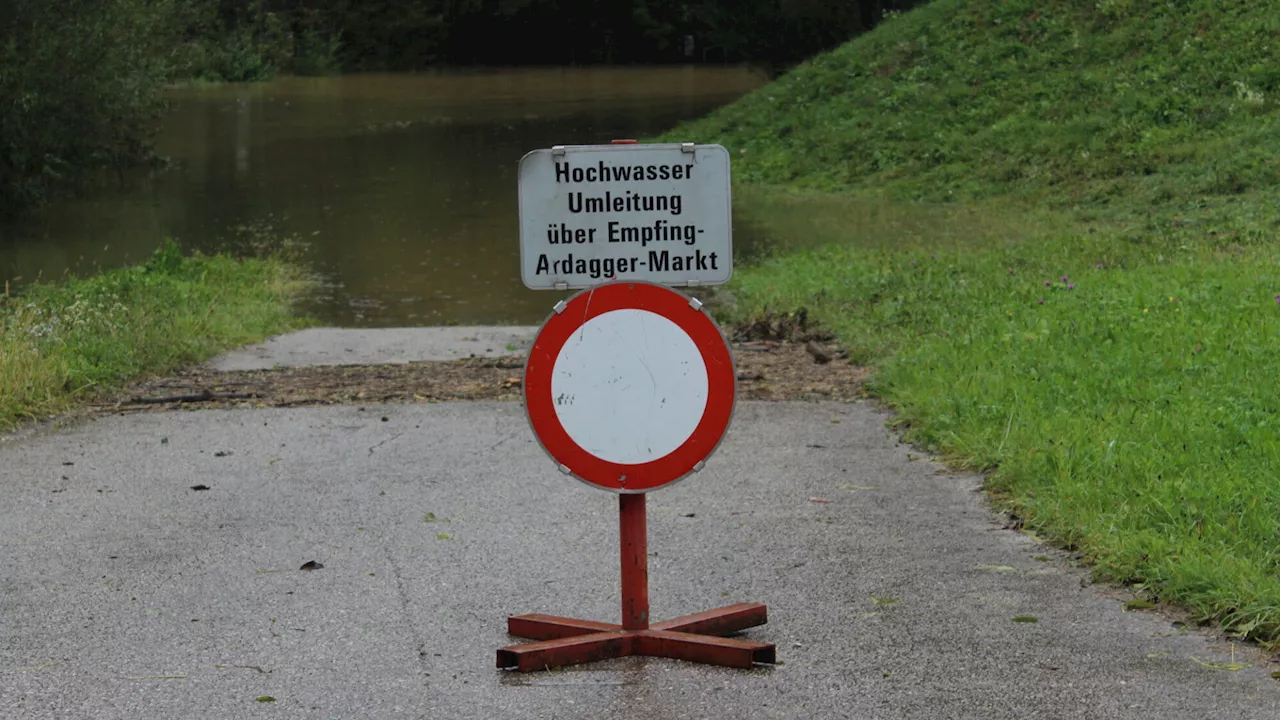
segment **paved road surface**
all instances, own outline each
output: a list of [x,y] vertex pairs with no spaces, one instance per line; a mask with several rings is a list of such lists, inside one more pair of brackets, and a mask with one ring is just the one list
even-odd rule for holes
[[539,327],[519,326],[440,327],[352,329],[342,328],[314,328],[274,337],[262,343],[246,347],[215,358],[208,365],[213,369],[223,371],[257,370],[283,367],[405,363],[417,361],[437,361],[476,357],[491,357],[526,352],[537,334]]
[[1229,662],[1228,644],[1150,613],[1126,612],[1067,564],[1022,535],[1002,529],[984,505],[975,476],[946,474],[895,441],[870,405],[744,403],[721,450],[702,474],[650,496],[651,584],[655,620],[745,600],[769,604],[771,622],[743,637],[777,644],[782,663],[773,668],[739,671],[634,657],[552,673],[521,675],[493,669],[507,615],[534,611],[613,621],[617,616],[616,498],[559,475],[536,445],[516,403],[184,412],[113,417],[0,442],[0,718],[11,719],[458,718],[867,718],[1270,719],[1280,718],[1280,686],[1260,655],[1240,649],[1235,658],[1252,666],[1234,673],[1200,664]]

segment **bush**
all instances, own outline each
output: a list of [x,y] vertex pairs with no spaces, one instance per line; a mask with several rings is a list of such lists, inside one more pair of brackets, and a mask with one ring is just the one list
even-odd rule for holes
[[12,0],[0,10],[0,214],[9,215],[41,206],[55,188],[80,184],[102,170],[120,170],[150,157],[152,132],[163,106],[160,90],[173,68],[167,52],[172,46],[174,0]]
[[294,42],[292,28],[287,17],[264,10],[261,2],[236,3],[229,8],[208,0],[183,0],[177,18],[185,41],[179,47],[181,77],[218,82],[247,82],[268,80],[290,68],[294,52]]
[[299,75],[316,76],[336,74],[343,68],[340,56],[343,45],[339,33],[329,30],[319,12],[313,9],[301,8],[295,14],[293,20],[296,36],[293,46],[293,55],[291,65],[292,72]]

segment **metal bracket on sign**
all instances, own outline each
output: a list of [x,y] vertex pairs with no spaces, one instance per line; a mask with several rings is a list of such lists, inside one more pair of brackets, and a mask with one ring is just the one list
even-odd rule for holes
[[701,310],[703,306],[702,302],[696,298],[690,298],[689,305],[695,310]]
[[551,152],[553,156],[566,155],[566,147],[562,145],[556,145],[551,148]]
[[568,286],[567,282],[561,281],[557,281],[553,283],[553,289],[560,291],[568,290]]
[[556,314],[559,314],[563,312],[567,306],[566,302],[560,299],[553,308],[553,309]]
[[572,470],[568,467],[562,464],[558,464],[558,469],[564,474],[568,475],[572,473]]
[[681,149],[682,153],[694,153],[696,148],[695,143],[687,142],[681,144]]
[[700,472],[706,465],[706,461],[699,461],[692,469],[693,472]]

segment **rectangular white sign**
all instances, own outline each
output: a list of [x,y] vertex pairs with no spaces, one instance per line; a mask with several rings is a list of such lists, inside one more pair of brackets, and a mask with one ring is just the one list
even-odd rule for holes
[[519,162],[519,203],[522,280],[531,289],[583,289],[615,279],[647,281],[669,286],[713,285],[727,283],[732,273],[731,187],[729,153],[721,145],[681,144],[624,144],[558,147],[532,151]]

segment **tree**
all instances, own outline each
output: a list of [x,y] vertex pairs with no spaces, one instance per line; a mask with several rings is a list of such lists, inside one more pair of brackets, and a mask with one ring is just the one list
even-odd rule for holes
[[41,205],[54,187],[78,184],[97,171],[122,169],[149,157],[154,126],[163,106],[160,90],[173,68],[175,6],[171,0],[11,0],[0,18],[0,213],[9,214]]

